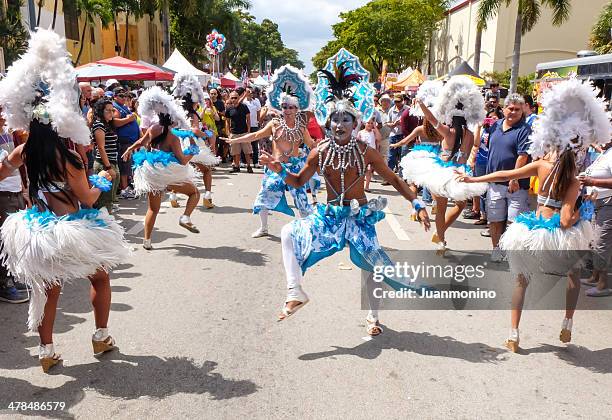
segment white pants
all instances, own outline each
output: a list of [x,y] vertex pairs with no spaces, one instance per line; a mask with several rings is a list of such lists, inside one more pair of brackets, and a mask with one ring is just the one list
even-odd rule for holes
[[[281,242],[283,261],[286,275],[287,287],[288,291],[287,296],[287,300],[294,299],[299,299],[303,294],[301,287],[303,278],[302,271],[294,252],[293,240],[291,236],[292,230],[292,223],[284,225],[281,231]],[[373,281],[373,273],[362,270],[362,280],[365,281],[368,300],[370,310],[368,314],[368,318],[373,319],[378,319],[378,312],[380,305],[380,299],[374,297],[373,290],[380,285]]]

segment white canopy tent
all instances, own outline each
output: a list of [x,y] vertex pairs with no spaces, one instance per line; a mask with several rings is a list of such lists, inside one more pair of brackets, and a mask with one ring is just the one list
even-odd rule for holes
[[162,66],[177,72],[190,74],[196,76],[203,85],[207,85],[210,80],[211,76],[208,74],[192,65],[176,48],[168,59]]
[[267,87],[269,84],[269,82],[264,79],[264,78],[260,75],[252,81],[252,84],[259,87]]

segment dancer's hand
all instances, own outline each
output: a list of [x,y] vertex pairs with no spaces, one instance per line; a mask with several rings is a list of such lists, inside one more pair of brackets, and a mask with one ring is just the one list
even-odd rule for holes
[[455,171],[456,177],[457,178],[455,178],[457,182],[472,183],[474,182],[473,177],[469,176],[463,172]]
[[124,153],[122,156],[122,160],[125,162],[128,162],[131,157],[131,156],[133,152],[129,147]]
[[[103,170],[98,173],[99,176],[104,178],[108,180],[108,181],[112,181],[113,179],[113,178],[109,172],[110,171]],[[109,170],[112,171],[112,170],[113,169]]]
[[264,151],[260,152],[259,160],[260,164],[267,166],[269,169],[277,173],[279,173],[282,171],[282,167],[281,163],[270,154]]
[[218,139],[227,143],[230,144],[232,143],[234,139],[226,138],[228,137],[219,136]]
[[417,212],[417,216],[420,222],[421,223],[422,223],[424,228],[426,232],[429,231],[429,230],[431,226],[429,217],[426,209],[422,209]]

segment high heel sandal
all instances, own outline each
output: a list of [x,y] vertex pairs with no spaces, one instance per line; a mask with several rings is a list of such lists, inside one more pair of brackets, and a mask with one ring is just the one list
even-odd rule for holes
[[112,336],[108,335],[104,340],[99,341],[92,338],[92,342],[93,350],[94,355],[98,355],[112,350],[116,348],[116,344]]
[[520,349],[519,344],[520,340],[519,338],[518,329],[516,330],[512,330],[509,338],[504,343],[505,347],[509,349],[510,351],[514,353],[518,353]]
[[169,197],[171,206],[174,208],[176,208],[180,207],[177,196],[174,192],[171,192]]
[[371,320],[370,318],[366,317],[366,330],[368,335],[372,337],[374,337],[379,335],[383,333],[383,330],[378,319],[375,319]]
[[571,335],[572,323],[573,319],[569,319],[565,318],[562,323],[562,327],[559,338],[561,342],[566,343],[572,342],[571,341]]
[[48,373],[49,369],[54,366],[58,364],[62,361],[61,355],[55,353],[53,344],[49,344],[45,345],[39,345],[39,361],[44,373]]

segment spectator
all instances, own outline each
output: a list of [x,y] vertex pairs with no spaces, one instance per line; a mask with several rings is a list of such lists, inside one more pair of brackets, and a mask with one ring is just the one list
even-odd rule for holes
[[207,141],[212,151],[215,156],[217,153],[217,139],[218,133],[217,124],[221,119],[221,117],[216,109],[212,103],[211,99],[209,94],[204,93],[204,107],[201,113],[201,120],[206,126],[213,134],[212,138],[207,138]]
[[113,92],[115,88],[120,86],[120,83],[115,79],[110,79],[106,81],[105,90],[105,95],[111,97],[112,97],[114,92]]
[[[229,96],[226,111],[226,132],[230,133],[230,138],[236,138],[241,136],[250,132],[250,121],[251,123],[249,108],[244,104],[239,102],[240,97],[238,91],[232,91]],[[248,143],[239,143],[230,145],[230,150],[233,160],[232,172],[240,172],[240,155],[243,151],[247,164],[247,173],[254,173],[251,166],[253,149],[250,142]]]
[[591,287],[584,293],[588,296],[593,297],[611,296],[612,290],[608,286],[608,272],[612,256],[612,141],[604,146],[604,151],[578,178],[583,186],[587,187],[587,194],[592,195],[596,194],[595,211],[595,222],[601,230],[600,242],[593,250],[593,271],[590,279],[581,279],[582,283]]
[[91,106],[90,104],[93,90],[91,86],[88,82],[79,82],[80,98],[81,101],[80,104],[81,111],[84,117],[87,117],[88,112]]
[[[404,99],[404,105],[405,109],[402,114],[400,118],[401,129],[402,139],[408,136],[420,125],[419,120],[416,116],[410,115],[410,106],[411,100],[409,96],[405,94]],[[402,157],[408,153],[412,147],[413,143],[402,147],[401,152]]]
[[[488,174],[502,170],[508,170],[522,167],[529,162],[528,148],[531,129],[525,121],[523,111],[525,103],[524,99],[519,94],[511,94],[506,100],[506,106],[504,110],[504,118],[496,122],[491,128],[489,138],[489,151],[486,172]],[[504,182],[490,183],[487,192],[486,207],[493,249],[491,260],[498,262],[502,260],[503,256],[499,248],[499,240],[507,225],[513,221],[519,214],[528,210],[528,199],[529,179],[523,179]]]
[[388,113],[392,105],[392,101],[389,95],[385,94],[380,97],[379,102],[379,107],[376,108],[380,115],[381,119],[381,125],[379,129],[381,135],[380,146],[379,150],[381,154],[386,160],[387,156],[388,158],[390,142],[389,144],[389,138],[391,131],[391,127],[386,124],[389,122],[389,115]]
[[[4,179],[0,181],[0,228],[9,215],[25,208],[25,202],[23,194],[26,184],[24,174],[18,169],[14,169],[11,174]],[[8,272],[4,265],[0,264],[0,301],[11,303],[23,303],[28,301],[29,299],[25,285],[16,282]],[[2,116],[2,109],[0,106],[0,161],[3,161],[15,148],[18,137],[9,132],[5,126],[5,120]],[[0,247],[3,245],[0,240]]]
[[[486,169],[488,160],[490,131],[497,121],[503,118],[503,113],[497,110],[493,110],[488,112],[483,124],[478,126],[475,132],[474,145],[472,150],[471,165],[474,176],[481,176],[486,174]],[[476,219],[475,225],[486,226],[488,222],[486,214],[486,193],[479,197],[474,197],[471,211],[463,216],[468,219]]]
[[[129,147],[140,138],[141,132],[137,120],[137,115],[130,110],[129,105],[130,99],[127,91],[123,87],[118,87],[113,90],[114,100],[112,104],[114,108],[113,126],[116,132],[118,138],[119,152],[119,156],[122,156]],[[135,199],[134,191],[129,186],[129,179],[132,174],[131,168],[132,164],[131,158],[126,161],[119,159],[120,187],[120,197],[126,199]]]
[[[376,124],[375,118],[373,117],[365,123],[365,128],[358,133],[357,139],[365,143],[370,147],[378,151],[381,136]],[[365,176],[365,192],[371,192],[369,188],[372,176],[372,170],[371,165],[368,165]]]
[[[261,105],[258,99],[254,98],[252,88],[247,88],[244,94],[244,98],[242,102],[249,108],[250,120],[250,132],[255,132],[259,130],[259,120],[261,108]],[[253,156],[253,162],[256,168],[257,166],[258,168],[259,144],[259,141],[252,142]]]
[[218,89],[213,88],[209,90],[209,93],[212,106],[219,116],[219,120],[215,120],[217,131],[217,155],[221,157],[223,162],[225,163],[229,154],[229,148],[227,144],[219,139],[219,137],[224,137],[228,135],[225,131],[225,113],[226,109],[224,101],[220,97]]
[[525,101],[524,113],[526,122],[531,128],[533,123],[537,117],[537,115],[535,112],[535,104],[532,96],[530,95],[524,95],[523,98]]
[[118,148],[119,150],[117,135],[114,129],[113,119],[115,108],[110,100],[103,99],[96,102],[94,113],[94,122],[91,129],[91,133],[92,141],[96,144],[95,160],[93,168],[94,173],[98,173],[103,170],[107,171],[113,179],[113,186],[110,191],[101,193],[95,207],[99,209],[105,206],[110,214],[113,209],[113,203],[115,198],[119,178],[118,157]]
[[[396,94],[394,97],[394,105],[388,112],[388,122],[385,124],[392,129],[391,130],[389,141],[390,145],[397,143],[403,138],[401,123],[401,117],[407,108],[403,102],[403,98],[401,94]],[[401,156],[401,149],[393,149],[388,152],[388,165],[391,170],[395,171],[398,167]]]
[[499,83],[496,81],[492,81],[490,84],[490,89],[486,92],[485,97],[485,102],[489,102],[490,98],[495,98],[498,106],[501,98],[501,93],[499,89]]

